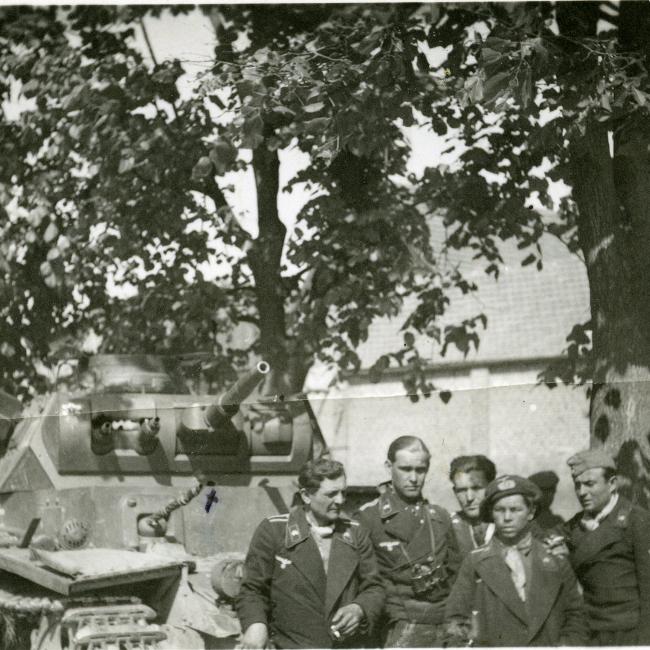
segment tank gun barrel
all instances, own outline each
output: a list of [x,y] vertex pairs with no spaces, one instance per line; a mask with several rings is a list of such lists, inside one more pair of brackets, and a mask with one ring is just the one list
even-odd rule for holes
[[251,394],[264,376],[270,372],[270,365],[264,361],[259,361],[254,369],[247,372],[238,379],[233,386],[219,396],[215,402],[206,409],[205,414],[205,418],[210,427],[216,429],[223,420],[232,418],[238,411],[240,403]]

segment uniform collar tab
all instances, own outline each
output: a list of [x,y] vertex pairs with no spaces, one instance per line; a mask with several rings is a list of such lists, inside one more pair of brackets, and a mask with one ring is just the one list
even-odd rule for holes
[[301,507],[296,507],[291,510],[287,523],[285,538],[285,545],[287,548],[291,548],[306,539],[310,534],[308,521],[307,521],[304,509]]

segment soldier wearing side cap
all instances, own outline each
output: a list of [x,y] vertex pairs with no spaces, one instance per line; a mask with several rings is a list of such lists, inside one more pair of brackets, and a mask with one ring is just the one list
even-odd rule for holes
[[575,576],[567,560],[552,554],[530,531],[540,490],[531,481],[517,475],[503,475],[488,484],[481,508],[483,518],[496,524],[494,536],[485,546],[473,550],[464,560],[446,606],[448,645],[513,646],[530,646],[582,645],[588,636],[582,600]]
[[567,460],[572,475],[576,494],[583,509],[565,524],[566,543],[569,549],[571,562],[583,589],[591,634],[590,645],[650,645],[650,514],[618,494],[615,460],[604,449],[582,451]]
[[430,453],[421,439],[411,436],[401,436],[392,442],[388,450],[386,465],[391,477],[379,498],[363,506],[359,513],[360,522],[369,530],[386,587],[387,594],[385,613],[387,626],[384,632],[385,647],[440,647],[444,637],[444,606],[459,565],[459,554],[448,511],[423,499],[422,490],[429,467]]

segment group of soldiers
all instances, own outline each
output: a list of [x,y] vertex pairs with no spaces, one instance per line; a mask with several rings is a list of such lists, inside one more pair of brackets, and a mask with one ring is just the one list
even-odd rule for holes
[[403,435],[389,445],[386,464],[391,479],[380,486],[380,497],[362,506],[353,519],[344,514],[346,479],[343,465],[326,457],[308,462],[299,475],[298,504],[289,513],[270,517],[259,525],[251,541],[236,609],[242,626],[241,648],[423,647],[489,646],[650,645],[650,514],[618,494],[615,460],[602,449],[582,451],[567,460],[581,510],[566,523],[549,510],[558,478],[553,472],[541,472],[528,478],[510,474],[496,476],[495,465],[483,455],[465,456],[452,460],[449,476],[460,507],[453,515],[422,497],[431,455],[422,439]]

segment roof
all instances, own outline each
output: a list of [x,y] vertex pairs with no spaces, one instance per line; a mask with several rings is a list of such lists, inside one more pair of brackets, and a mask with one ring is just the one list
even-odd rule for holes
[[[540,241],[543,255],[543,269],[539,272],[534,264],[522,267],[521,262],[530,252],[518,250],[513,242],[502,243],[500,250],[505,263],[501,268],[498,280],[484,273],[485,260],[472,260],[473,251],[452,251],[445,261],[446,265],[457,265],[467,280],[475,282],[479,289],[475,292],[465,295],[458,291],[450,295],[451,303],[439,323],[441,330],[446,325],[459,323],[464,319],[483,313],[487,318],[487,329],[479,328],[480,344],[477,352],[472,348],[465,360],[483,363],[497,361],[509,361],[559,356],[567,346],[566,338],[575,324],[587,321],[590,317],[588,284],[585,265],[577,255],[570,253],[564,244],[550,235],[544,235]],[[372,324],[367,341],[357,349],[364,369],[370,367],[380,355],[401,349],[403,342],[402,324],[417,302],[414,297],[407,301],[399,317],[392,319],[379,319]],[[420,354],[434,363],[460,361],[466,358],[454,346],[450,346],[445,356],[441,356],[441,346],[429,337],[420,336],[415,340]],[[434,224],[432,239],[434,250],[439,250],[442,240],[440,227]]]

